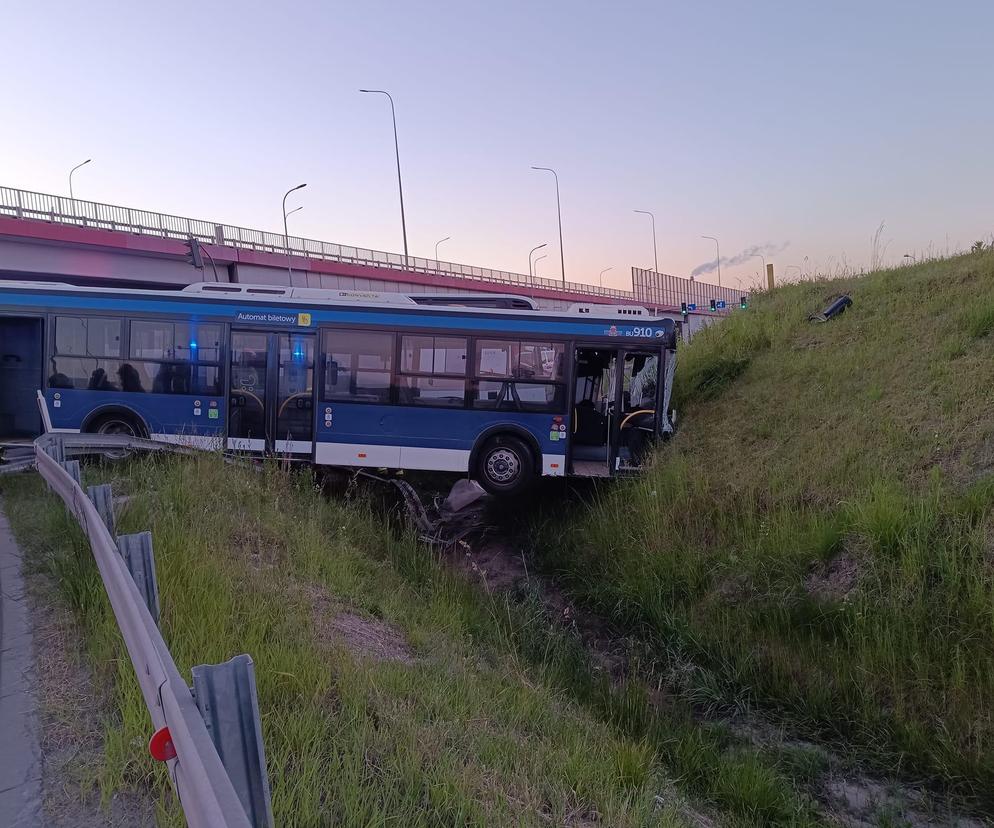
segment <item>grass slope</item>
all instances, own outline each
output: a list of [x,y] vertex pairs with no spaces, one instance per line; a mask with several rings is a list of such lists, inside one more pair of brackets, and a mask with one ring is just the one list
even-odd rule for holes
[[[614,487],[595,503],[586,519],[558,529],[566,535],[540,553],[546,566],[566,576],[575,594],[628,626],[639,628],[674,660],[688,659],[703,668],[696,692],[700,701],[754,700],[778,709],[891,768],[909,770],[968,788],[994,806],[994,441],[994,255],[988,251],[850,279],[786,285],[756,297],[752,307],[700,334],[680,354],[674,394],[682,425],[644,477]],[[823,325],[805,318],[845,291],[855,303],[843,316]]]
[[[225,465],[215,456],[146,460],[111,468],[85,467],[86,483],[109,481],[128,499],[118,519],[119,532],[152,529],[162,601],[163,633],[182,672],[197,663],[220,662],[243,650],[253,654],[276,819],[280,825],[567,825],[656,826],[712,824],[688,804],[687,796],[705,805],[725,825],[815,825],[824,821],[810,792],[812,755],[756,749],[721,725],[700,725],[686,704],[656,705],[651,689],[635,677],[615,682],[586,650],[575,628],[549,615],[536,594],[493,593],[459,574],[430,550],[391,529],[363,502],[330,501],[313,488],[307,474],[258,473]],[[52,576],[83,627],[87,659],[114,700],[106,715],[105,752],[96,780],[105,801],[122,790],[144,791],[160,801],[160,824],[182,822],[162,770],[146,756],[149,721],[90,554],[78,530],[36,476],[3,479],[4,506],[33,563]]]
[[[162,602],[162,631],[181,670],[248,652],[255,661],[276,824],[288,826],[343,825],[680,825],[679,801],[654,751],[585,711],[547,677],[556,669],[554,657],[535,668],[521,660],[510,640],[526,626],[522,617],[504,625],[466,583],[449,575],[425,549],[392,534],[363,507],[329,503],[300,476],[231,468],[214,456],[195,459],[134,463],[117,473],[114,492],[131,496],[118,521],[119,532],[152,530]],[[150,789],[161,798],[160,823],[183,823],[163,770],[148,757],[149,720],[88,548],[80,534],[36,476],[4,480],[4,506],[33,558],[58,579],[62,592],[84,626],[89,658],[116,698],[105,730],[105,758],[98,782],[105,799],[121,789]],[[91,467],[85,471],[90,484],[103,473]]]

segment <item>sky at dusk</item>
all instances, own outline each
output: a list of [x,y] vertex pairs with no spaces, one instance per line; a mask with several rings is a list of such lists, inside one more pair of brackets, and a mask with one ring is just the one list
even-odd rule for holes
[[389,89],[396,102],[410,254],[431,257],[438,239],[442,259],[527,273],[529,249],[549,243],[538,274],[558,278],[560,265],[553,177],[530,166],[556,167],[561,187],[566,277],[595,285],[603,268],[605,285],[629,288],[631,266],[653,267],[650,220],[635,209],[655,212],[660,271],[713,281],[714,244],[701,235],[720,238],[724,284],[747,286],[759,275],[761,252],[779,267],[826,271],[869,264],[872,236],[882,221],[887,261],[897,263],[905,253],[955,251],[994,234],[993,1],[874,0],[819,2],[504,2],[64,3],[2,1],[5,68],[0,85],[0,185],[66,194],[69,168],[92,157],[73,179],[76,197],[282,231],[282,193],[302,181],[308,188],[291,196],[291,234],[385,250],[402,251],[390,103],[359,88]]

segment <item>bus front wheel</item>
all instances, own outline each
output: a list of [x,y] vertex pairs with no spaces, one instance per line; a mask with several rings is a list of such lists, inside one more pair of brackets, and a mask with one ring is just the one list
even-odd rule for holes
[[509,435],[495,437],[488,441],[480,452],[477,462],[476,478],[485,490],[494,495],[510,495],[519,493],[528,487],[534,476],[534,459],[528,447],[518,438]]

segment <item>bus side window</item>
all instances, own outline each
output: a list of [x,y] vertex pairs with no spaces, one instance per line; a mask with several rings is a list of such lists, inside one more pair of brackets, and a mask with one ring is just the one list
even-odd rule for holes
[[409,405],[450,407],[463,407],[465,403],[467,363],[467,339],[459,337],[420,335],[406,335],[402,337],[399,398],[402,404]]
[[564,347],[562,343],[485,339],[476,341],[476,353],[474,363],[476,380],[473,385],[471,396],[473,407],[481,409],[494,409],[554,413],[561,413],[565,404],[565,388],[562,384],[562,366]]
[[57,316],[55,326],[55,348],[51,361],[50,387],[105,391],[118,389],[117,383],[120,369],[122,323],[120,319],[103,317],[79,317]]
[[394,343],[393,334],[387,333],[359,331],[331,330],[324,333],[322,344],[325,362],[323,399],[330,401],[348,401],[386,404],[390,402],[391,377]]
[[222,328],[214,323],[176,322],[169,320],[135,320],[130,323],[129,362],[121,366],[121,390],[136,392],[148,391],[152,393],[221,395],[219,365]]

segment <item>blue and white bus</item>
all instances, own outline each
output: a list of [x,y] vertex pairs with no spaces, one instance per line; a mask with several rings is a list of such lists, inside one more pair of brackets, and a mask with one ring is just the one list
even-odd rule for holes
[[563,312],[538,310],[522,297],[480,296],[423,297],[355,291],[212,283],[172,291],[116,289],[0,280],[0,440],[32,437],[40,428],[35,391],[43,391],[54,429],[66,432],[126,433],[158,440],[285,456],[319,465],[456,472],[472,476],[493,494],[519,491],[538,475],[611,476],[638,469],[651,442],[673,430],[668,410],[676,343],[676,323],[636,306],[576,305]]

